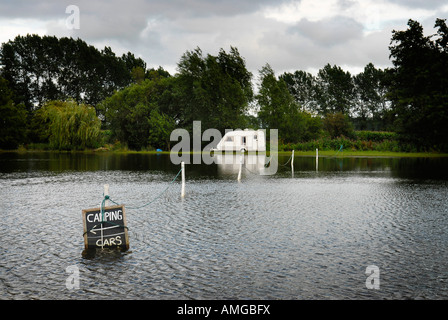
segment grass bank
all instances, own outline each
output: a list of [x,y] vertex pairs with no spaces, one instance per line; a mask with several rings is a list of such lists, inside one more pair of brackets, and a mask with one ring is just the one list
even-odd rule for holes
[[[410,157],[417,158],[415,157],[429,158],[444,157],[448,157],[448,153],[440,153],[418,152],[403,152],[381,151],[347,151],[337,152],[337,150],[325,151],[318,150],[319,157],[377,157]],[[294,151],[295,156],[316,156],[316,151]],[[289,155],[293,152],[289,151],[282,151],[278,153],[280,154]]]
[[[381,151],[342,151],[338,152],[337,150],[318,150],[319,157],[336,157],[340,158],[347,157],[365,157],[378,158],[382,157],[387,158],[394,158],[398,157],[405,158],[439,158],[448,157],[448,153],[414,152],[403,152]],[[143,150],[144,151],[127,150],[90,149],[73,151],[65,151],[37,149],[29,149],[21,148],[14,150],[0,150],[0,153],[10,152],[17,153],[30,153],[37,152],[60,153],[83,153],[90,154],[94,153],[109,154],[160,154],[169,155],[171,151],[164,151],[160,152]],[[303,151],[295,150],[294,153],[295,157],[316,157],[316,151]],[[279,151],[278,154],[288,156],[292,155],[292,151]],[[188,152],[189,154],[193,154],[195,152]],[[205,154],[208,152],[200,152]],[[268,156],[269,152],[267,152]]]

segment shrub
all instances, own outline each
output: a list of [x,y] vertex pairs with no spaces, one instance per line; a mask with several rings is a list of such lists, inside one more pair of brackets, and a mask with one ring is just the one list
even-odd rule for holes
[[348,116],[345,115],[339,112],[340,113],[327,114],[324,119],[323,124],[325,131],[329,134],[331,138],[336,138],[340,136],[353,137],[354,133],[353,127]]
[[354,135],[356,139],[361,140],[377,142],[380,142],[386,140],[392,140],[397,139],[397,134],[393,132],[389,132],[371,131],[356,131]]

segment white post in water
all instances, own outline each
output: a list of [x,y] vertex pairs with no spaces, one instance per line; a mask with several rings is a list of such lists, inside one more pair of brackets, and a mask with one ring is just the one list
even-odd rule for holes
[[291,163],[291,167],[292,177],[294,177],[294,164],[293,166],[294,160],[294,150],[292,150]]
[[238,176],[237,180],[240,181],[241,181],[242,165],[243,165],[244,153],[244,149],[241,150],[240,159],[240,164]]
[[181,168],[182,172],[181,171],[182,181],[181,196],[182,198],[185,197],[185,164],[182,160],[181,164]]
[[[110,185],[106,184],[104,186],[104,195],[103,195],[104,197],[109,196],[109,186]],[[107,198],[104,204],[105,207],[108,207],[110,203],[108,199]]]
[[[100,207],[100,215],[103,212],[101,210],[105,210],[105,208],[109,206],[109,202],[110,203],[108,199],[105,199],[104,202],[104,207],[102,207],[103,203],[103,200]],[[102,250],[104,248],[103,229],[103,223],[101,223],[101,229],[100,236],[101,246]],[[109,185],[105,183],[104,188],[103,197],[109,196]],[[100,218],[103,219],[103,216]]]
[[291,163],[291,168],[293,168],[294,160],[294,150],[292,150]]
[[318,171],[318,150],[316,147],[316,171]]

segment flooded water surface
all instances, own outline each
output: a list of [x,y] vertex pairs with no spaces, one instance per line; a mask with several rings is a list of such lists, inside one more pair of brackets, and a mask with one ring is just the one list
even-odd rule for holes
[[[245,163],[238,182],[239,164],[186,164],[186,196],[181,199],[181,193],[180,166],[171,163],[169,155],[155,154],[104,154],[2,153],[0,157],[0,299],[374,299],[448,299],[448,158],[320,158],[317,171],[314,157],[295,157],[293,169],[287,156],[279,157],[277,173],[264,176],[258,166]],[[101,206],[104,184],[108,184],[111,199],[125,206],[129,231],[130,248],[126,251],[99,249],[88,255],[84,254],[82,210]],[[375,271],[365,273],[370,265]]]

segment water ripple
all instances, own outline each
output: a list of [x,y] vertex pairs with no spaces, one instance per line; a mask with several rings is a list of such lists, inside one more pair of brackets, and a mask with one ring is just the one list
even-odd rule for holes
[[[301,172],[281,171],[277,176],[265,177],[246,174],[240,183],[230,174],[222,179],[200,175],[187,181],[187,193],[185,199],[180,199],[180,183],[176,180],[165,193],[159,195],[170,183],[173,173],[160,171],[100,171],[90,172],[68,171],[53,173],[38,171],[30,173],[18,172],[2,173],[0,177],[0,209],[2,213],[0,242],[10,244],[0,249],[0,299],[320,299],[448,299],[447,281],[448,259],[447,246],[448,216],[447,183],[443,181],[427,181],[420,183],[410,180],[391,177],[383,172]],[[81,210],[100,205],[103,183],[110,183],[110,194],[114,200],[125,204],[130,232],[130,251],[98,250],[93,257],[83,257]],[[376,292],[365,288],[367,265],[377,265],[381,271],[381,289]],[[80,289],[70,290],[66,288],[67,267],[75,265],[80,269]],[[131,209],[154,200],[150,205],[139,209]]]

